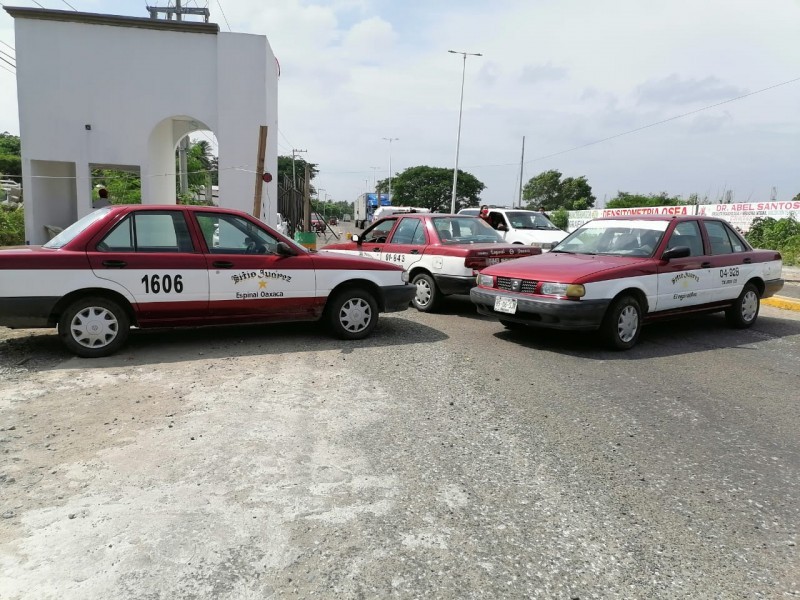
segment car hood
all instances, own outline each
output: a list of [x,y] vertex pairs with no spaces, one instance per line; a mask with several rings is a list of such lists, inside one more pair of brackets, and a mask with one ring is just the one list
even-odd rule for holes
[[480,272],[487,274],[498,276],[568,283],[576,282],[580,283],[598,274],[617,269],[626,270],[633,266],[646,264],[652,260],[648,258],[582,254],[571,254],[556,252],[550,252],[545,254],[522,258],[489,267]]
[[522,237],[530,242],[543,243],[551,243],[558,242],[565,238],[568,234],[564,231],[558,230],[530,229],[515,229],[514,233],[518,237]]

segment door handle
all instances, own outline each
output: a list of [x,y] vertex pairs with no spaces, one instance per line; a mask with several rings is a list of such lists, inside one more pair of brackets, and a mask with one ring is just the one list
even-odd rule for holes
[[231,268],[234,266],[232,262],[226,261],[214,261],[211,265],[217,268]]
[[381,248],[379,247],[375,247],[374,249],[373,247],[373,252],[380,252]]
[[750,264],[752,261],[752,259],[748,257],[748,258],[743,259],[743,262],[746,264]]
[[709,268],[713,265],[710,264],[712,263],[707,261],[701,264],[701,268]]
[[419,250],[417,249],[412,249],[410,252],[410,254],[418,254],[419,252]]
[[127,266],[127,262],[120,260],[104,260],[101,265],[111,268],[123,268]]

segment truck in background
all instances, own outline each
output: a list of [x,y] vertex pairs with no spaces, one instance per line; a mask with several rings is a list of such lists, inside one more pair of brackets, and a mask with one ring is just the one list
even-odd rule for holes
[[355,200],[354,219],[356,228],[360,229],[364,228],[373,221],[375,210],[382,206],[391,206],[391,197],[387,194],[381,194],[379,199],[377,193],[366,193],[361,195]]

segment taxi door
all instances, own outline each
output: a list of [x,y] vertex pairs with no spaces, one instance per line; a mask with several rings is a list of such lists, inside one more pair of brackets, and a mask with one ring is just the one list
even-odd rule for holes
[[416,263],[421,260],[428,243],[424,219],[415,217],[402,217],[392,233],[388,241],[383,247],[381,254],[382,260],[401,266],[407,271]]
[[757,267],[747,253],[748,249],[735,232],[726,224],[720,221],[704,221],[704,226],[708,237],[711,254],[710,258],[714,272],[714,280],[713,301],[720,301],[731,300],[738,297],[741,293],[745,284],[755,271]]
[[712,262],[705,252],[699,221],[682,221],[677,224],[670,234],[665,250],[677,247],[688,246],[691,252],[690,256],[667,261],[658,267],[658,289],[655,310],[660,311],[681,309],[708,303],[712,301],[715,282],[712,273]]
[[381,220],[363,232],[357,245],[358,251],[358,255],[381,260],[383,258],[382,254],[392,231],[397,223],[398,219],[393,217]]
[[209,277],[209,318],[221,322],[247,322],[279,320],[319,316],[326,298],[317,298],[315,269],[310,254],[303,252],[294,256],[284,256],[277,253],[278,238],[257,223],[242,216],[198,210],[195,217],[208,250],[205,256]]
[[204,256],[192,240],[184,211],[176,210],[152,210],[142,209],[129,213],[109,231],[103,233],[92,241],[87,248],[87,257],[95,276],[118,285],[112,288],[133,298],[138,320],[143,321],[183,321],[207,317],[209,294],[208,273]]

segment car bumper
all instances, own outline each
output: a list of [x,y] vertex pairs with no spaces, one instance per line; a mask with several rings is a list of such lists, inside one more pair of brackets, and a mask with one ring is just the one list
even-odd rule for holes
[[49,318],[59,298],[55,297],[18,297],[16,298],[0,298],[0,326],[11,328],[44,328],[50,326]]
[[765,291],[761,298],[768,298],[778,293],[784,286],[784,279],[773,279],[765,282]]
[[397,286],[389,286],[381,288],[383,295],[383,312],[399,312],[407,309],[412,299],[416,293],[416,286],[408,284]]
[[[527,297],[502,291],[475,287],[470,292],[470,297],[480,314],[508,321],[539,327],[566,330],[595,330],[599,328],[611,300],[581,300],[577,301],[549,298],[539,298]],[[517,299],[517,312],[512,314],[494,311],[496,297],[513,297]]]
[[469,294],[470,290],[476,285],[476,280],[475,276],[456,276],[436,274],[433,277],[440,292],[445,295],[460,294]]

